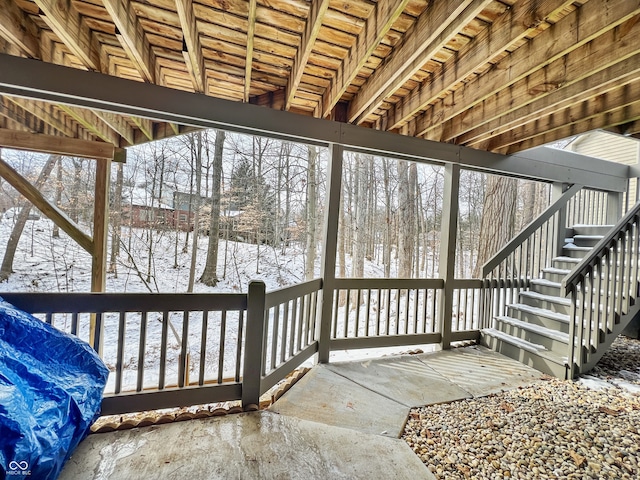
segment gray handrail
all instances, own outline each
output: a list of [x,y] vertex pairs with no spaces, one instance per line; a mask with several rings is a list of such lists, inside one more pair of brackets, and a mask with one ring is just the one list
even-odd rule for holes
[[634,218],[640,213],[640,202],[637,202],[616,224],[593,248],[562,281],[562,290],[567,295],[578,282],[578,278],[584,276],[584,270],[595,265],[597,259],[602,257],[603,252],[609,248],[611,243],[618,234],[626,227],[633,222]]
[[482,278],[485,278],[488,274],[529,237],[542,225],[547,221],[558,211],[566,205],[570,199],[578,193],[584,186],[575,184],[565,192],[537,218],[534,220],[505,246],[483,265],[482,272]]

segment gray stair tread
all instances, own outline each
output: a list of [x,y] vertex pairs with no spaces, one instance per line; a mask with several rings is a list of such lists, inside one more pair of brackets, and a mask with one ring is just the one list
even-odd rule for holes
[[563,246],[563,248],[569,250],[586,251],[590,251],[594,248],[592,247],[588,247],[578,246],[572,243],[568,243]]
[[554,261],[570,263],[573,263],[578,264],[582,260],[574,257],[561,256],[557,256],[559,257],[554,257],[552,260]]
[[578,228],[591,227],[607,229],[611,229],[616,225],[603,225],[583,224],[576,224],[571,227],[572,229]]
[[563,305],[567,306],[571,306],[571,300],[567,298],[548,295],[543,294],[536,292],[530,291],[521,291],[519,295],[524,296],[531,298],[537,299],[542,301],[546,301]]
[[542,278],[537,278],[535,279],[531,279],[529,283],[543,286],[560,288],[562,283]]
[[491,328],[482,329],[482,333],[491,336],[500,340],[511,344],[518,348],[537,355],[557,364],[562,365],[566,364],[566,358],[554,352],[547,350],[544,346],[535,344],[518,338],[495,329]]
[[506,316],[500,316],[496,318],[500,321],[537,334],[565,343],[569,344],[569,335],[565,333],[538,325],[530,323]]
[[564,314],[550,310],[536,307],[524,304],[510,304],[509,307],[510,308],[539,316],[541,316],[555,320],[564,323],[569,323],[569,314]]
[[543,269],[543,272],[553,274],[564,275],[568,275],[571,271],[572,270],[558,268],[554,267],[548,267]]
[[600,240],[605,237],[603,236],[605,235],[586,235],[578,234],[573,236],[574,240],[577,238],[579,239],[592,240]]

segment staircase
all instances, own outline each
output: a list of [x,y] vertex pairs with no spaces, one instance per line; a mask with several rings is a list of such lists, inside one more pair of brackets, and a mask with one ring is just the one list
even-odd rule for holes
[[[607,350],[613,341],[633,319],[640,319],[640,202],[631,208],[616,225],[577,225],[568,229],[557,227],[564,224],[563,208],[575,193],[569,190],[483,267],[485,302],[481,343],[498,352],[551,375],[561,378],[570,378],[590,370]],[[563,244],[554,239],[554,232],[566,232]],[[554,251],[562,251],[559,256],[553,256]],[[525,272],[541,272],[538,276]]]
[[568,230],[572,237],[567,238],[561,256],[553,258],[551,265],[542,269],[543,277],[530,280],[530,290],[519,291],[518,303],[508,304],[506,314],[494,316],[494,326],[481,330],[482,343],[496,351],[556,377],[565,378],[569,346],[569,330],[571,307],[571,301],[561,293],[562,281],[609,231],[614,226],[587,226],[581,225]]

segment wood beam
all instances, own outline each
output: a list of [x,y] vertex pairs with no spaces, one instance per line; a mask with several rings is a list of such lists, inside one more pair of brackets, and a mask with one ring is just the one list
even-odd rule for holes
[[94,202],[93,235],[92,265],[91,288],[91,292],[104,292],[106,289],[106,268],[107,246],[107,237],[109,218],[109,197],[110,169],[111,161],[102,159],[97,161],[96,172]]
[[155,70],[155,55],[150,45],[146,35],[132,5],[130,0],[103,0],[104,5],[116,26],[116,35],[129,58],[133,63],[144,81],[151,83],[155,83],[156,79]]
[[[619,27],[604,33],[595,41],[584,45],[516,82],[507,89],[500,90],[461,114],[439,124],[440,132],[431,131],[429,137],[435,134],[437,138],[446,141],[461,138],[472,130],[478,130],[496,122],[502,123],[501,117],[519,110],[528,105],[543,107],[546,97],[551,97],[551,101],[560,101],[567,100],[574,96],[582,96],[589,88],[599,87],[598,82],[613,84],[621,82],[619,77],[631,74],[639,68],[630,60],[640,54],[640,45],[633,40],[636,35],[640,35],[640,23],[636,23],[629,29]],[[421,130],[421,125],[417,124],[416,130]],[[607,83],[607,71],[611,77]],[[510,122],[505,118],[504,125]],[[465,138],[467,143],[471,138]],[[529,112],[535,114],[536,110]],[[594,77],[590,82],[589,77]]]
[[[533,101],[522,106],[518,105],[513,97],[495,100],[499,106],[491,107],[499,111],[504,104],[504,114],[455,138],[456,143],[475,147],[491,138],[547,115],[551,115],[577,103],[606,93],[637,78],[640,74],[640,53],[639,53],[567,86],[564,86],[545,95],[537,97]],[[514,111],[511,107],[517,107]]]
[[19,47],[26,55],[36,59],[40,59],[40,51],[38,33],[38,28],[34,23],[17,5],[13,0],[0,0],[0,36]]
[[120,136],[91,111],[85,109],[81,109],[63,104],[59,104],[58,107],[73,118],[85,128],[104,141],[112,144],[118,148],[120,145]]
[[200,38],[197,28],[197,23],[192,0],[175,0],[177,11],[183,34],[183,48],[182,53],[184,57],[186,65],[192,80],[195,92],[200,93],[205,93],[206,82],[205,65]]
[[[414,119],[416,135],[432,138],[431,132],[439,129],[443,122],[461,114],[490,96],[522,79],[558,59],[568,54],[632,18],[640,12],[640,0],[590,0],[499,62],[493,69],[470,82],[450,95],[438,101],[426,111]],[[596,47],[599,42],[594,42]]]
[[99,47],[98,43],[92,34],[91,30],[87,23],[74,6],[70,0],[33,0],[43,13],[40,16],[56,35],[79,60],[82,63],[88,68],[95,71],[100,71],[100,62]]
[[253,56],[256,17],[257,15],[257,0],[249,0],[248,21],[247,42],[246,53],[245,68],[244,91],[244,101],[248,103],[250,92]]
[[379,0],[376,4],[370,18],[368,18],[362,31],[357,37],[355,44],[347,56],[343,61],[336,75],[332,80],[330,88],[323,94],[322,105],[322,116],[326,117],[338,102],[348,87],[360,71],[374,51],[382,41],[394,23],[406,7],[408,0],[397,1],[393,0]]
[[0,54],[0,94],[15,95],[128,115],[140,116],[193,127],[214,128],[320,145],[338,143],[351,150],[426,163],[458,163],[465,168],[499,174],[549,181],[576,183],[603,190],[622,191],[626,188],[628,168],[619,173],[615,164],[578,155],[566,161],[554,153],[541,161],[522,156],[507,157],[462,146],[430,141],[377,130],[260,107],[255,105],[201,95],[169,88],[9,55]]
[[382,67],[377,69],[360,89],[349,106],[348,117],[350,122],[361,123],[371,113],[376,110],[383,101],[400,87],[465,26],[482,11],[492,0],[467,0],[456,2],[452,2],[448,0],[438,0],[431,2],[412,27],[404,35],[402,45],[396,47],[387,59]]
[[305,68],[321,27],[325,15],[328,9],[330,0],[318,0],[311,2],[308,16],[306,21],[305,26],[289,77],[286,98],[285,109],[289,109],[300,83]]
[[390,130],[399,128],[403,122],[431,103],[436,101],[443,91],[449,91],[455,85],[465,79],[504,51],[511,50],[523,39],[534,33],[541,23],[574,3],[572,0],[546,0],[539,2],[518,1],[468,43],[462,47],[452,59],[443,64],[425,81],[388,111],[386,117],[386,128]]
[[513,153],[530,148],[596,129],[607,129],[621,124],[640,119],[640,82],[636,82],[621,88],[617,91],[583,102],[555,115],[544,118],[518,128],[503,135],[490,139],[489,150],[505,153]]
[[0,129],[0,146],[4,147],[45,153],[88,158],[98,158],[111,160],[114,156],[115,149],[114,146],[108,143],[83,140],[47,135],[22,132],[18,132]]
[[0,175],[11,185],[37,208],[48,217],[84,249],[91,254],[93,250],[93,240],[87,235],[61,210],[56,206],[48,201],[37,188],[36,188],[9,165],[4,160],[0,159]]

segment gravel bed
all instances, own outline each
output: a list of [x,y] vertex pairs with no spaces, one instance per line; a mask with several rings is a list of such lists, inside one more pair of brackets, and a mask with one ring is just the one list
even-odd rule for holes
[[561,478],[598,478],[633,479],[640,478],[640,374],[640,342],[620,337],[585,381],[563,381],[550,377],[533,385],[482,398],[412,409],[402,437],[438,479],[486,478],[519,478],[528,479]]

